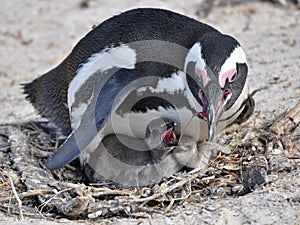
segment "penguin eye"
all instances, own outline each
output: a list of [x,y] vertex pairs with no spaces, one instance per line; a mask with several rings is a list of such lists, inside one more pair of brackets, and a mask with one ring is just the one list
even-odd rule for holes
[[198,93],[199,102],[202,107],[204,106],[204,100],[205,96],[203,90],[200,89]]
[[230,89],[228,89],[224,91],[223,94],[223,99],[225,100],[234,92]]
[[235,79],[236,81],[237,73],[235,73],[230,77],[229,78],[229,82],[233,82]]
[[237,75],[237,71],[236,69],[232,69],[222,74],[221,75],[219,78],[219,83],[222,88],[224,88],[226,84],[227,83],[229,82],[230,83],[234,81],[236,79]]

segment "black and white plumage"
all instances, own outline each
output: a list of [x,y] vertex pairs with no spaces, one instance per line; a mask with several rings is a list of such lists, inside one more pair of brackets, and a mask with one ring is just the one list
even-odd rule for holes
[[[182,15],[167,10],[146,8],[130,10],[106,20],[87,34],[74,48],[70,55],[57,67],[23,87],[28,98],[41,115],[53,122],[62,134],[69,137],[47,163],[48,168],[57,170],[80,155],[82,166],[87,169],[91,179],[95,178],[95,170],[105,176],[113,168],[108,168],[116,156],[109,158],[117,148],[121,151],[117,154],[122,155],[122,145],[131,151],[139,151],[142,155],[150,149],[147,134],[151,121],[161,118],[163,122],[157,127],[163,127],[166,120],[177,123],[172,131],[177,137],[181,135],[188,137],[196,143],[206,140],[212,141],[215,135],[222,129],[236,121],[240,122],[249,117],[253,110],[254,101],[248,93],[246,56],[240,45],[234,38],[223,34],[208,25]],[[129,157],[124,164],[133,164],[141,156]],[[129,168],[124,165],[120,175],[124,179]],[[110,163],[103,168],[97,166],[105,161]],[[146,158],[140,160],[144,166],[149,164]],[[102,155],[104,148],[111,154]],[[116,177],[107,176],[120,182]],[[173,166],[174,172],[179,165]],[[145,172],[138,171],[136,176]]]

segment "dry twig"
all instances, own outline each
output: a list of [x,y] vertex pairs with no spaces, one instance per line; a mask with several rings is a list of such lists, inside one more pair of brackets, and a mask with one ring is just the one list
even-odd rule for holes
[[9,177],[9,181],[12,189],[12,191],[18,203],[19,211],[20,219],[23,220],[24,220],[22,206],[22,202],[19,197],[14,185],[11,177]]
[[[220,196],[237,194],[243,186],[239,179],[244,169],[253,166],[261,167],[259,163],[255,164],[255,160],[261,160],[270,174],[269,159],[279,156],[270,152],[275,148],[280,148],[281,157],[296,162],[296,158],[289,158],[284,155],[284,149],[276,144],[286,135],[282,131],[291,132],[300,121],[299,103],[293,109],[284,116],[277,119],[272,126],[273,130],[277,126],[277,136],[264,128],[256,128],[256,117],[244,125],[234,126],[227,130],[224,135],[227,141],[223,143],[230,147],[232,153],[228,154],[220,153],[211,163],[204,175],[202,169],[195,169],[187,173],[178,173],[157,185],[145,187],[135,188],[109,189],[111,183],[103,183],[101,188],[98,184],[79,184],[80,180],[76,164],[64,168],[59,175],[45,171],[39,162],[46,157],[37,153],[35,142],[46,145],[39,149],[47,150],[48,146],[53,146],[54,140],[47,142],[47,139],[42,141],[40,137],[45,137],[39,132],[35,132],[32,127],[25,131],[26,127],[16,128],[18,132],[24,132],[28,138],[24,141],[15,141],[14,146],[10,146],[5,149],[0,147],[0,153],[12,149],[11,152],[18,153],[12,150],[21,143],[23,152],[27,151],[29,156],[34,156],[34,160],[30,157],[26,165],[23,159],[22,166],[13,167],[16,173],[16,179],[23,179],[24,189],[18,194],[10,177],[0,171],[0,205],[14,213],[20,211],[20,216],[28,214],[32,215],[32,211],[28,210],[31,205],[40,205],[33,213],[46,217],[58,215],[68,215],[76,218],[78,209],[70,207],[63,211],[62,205],[76,206],[74,199],[84,200],[87,204],[80,208],[82,218],[88,218],[91,214],[93,218],[102,217],[109,217],[125,214],[131,216],[144,217],[150,213],[163,213],[170,212],[174,206],[187,199],[192,195],[206,196],[215,195]],[[39,178],[30,176],[30,172],[35,168],[42,172],[40,176],[42,183],[33,185]],[[278,186],[274,186],[255,193],[271,190]],[[9,204],[11,200],[17,201],[18,204]],[[44,211],[46,206],[49,213],[46,215]],[[58,201],[51,201],[58,199],[57,194],[61,194]],[[279,126],[286,125],[284,129]],[[299,179],[298,175],[293,179]],[[57,182],[58,176],[61,180]],[[34,198],[26,198],[34,196]]]

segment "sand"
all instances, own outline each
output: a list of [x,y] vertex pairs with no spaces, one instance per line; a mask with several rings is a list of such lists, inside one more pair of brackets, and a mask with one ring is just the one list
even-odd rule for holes
[[[251,91],[261,88],[266,88],[254,95],[256,106],[255,112],[260,115],[260,119],[266,121],[271,119],[288,109],[300,100],[300,11],[294,7],[273,5],[265,2],[249,2],[233,6],[227,5],[213,8],[207,18],[201,18],[196,14],[200,9],[200,1],[143,1],[133,0],[89,1],[88,7],[80,7],[81,1],[66,0],[64,1],[16,0],[14,1],[1,1],[0,16],[0,123],[27,121],[39,118],[30,104],[25,100],[20,87],[20,83],[28,82],[57,65],[70,51],[77,41],[91,29],[93,25],[97,25],[107,18],[127,9],[145,6],[165,8],[176,11],[208,23],[225,33],[232,35],[239,40],[246,52],[249,66],[249,86]],[[131,218],[113,218],[97,221],[109,224],[275,224],[300,224],[300,203],[298,199],[300,195],[300,166],[295,170],[279,175],[277,181],[273,183],[274,187],[260,192],[254,192],[242,197],[228,197],[213,199],[207,202],[186,204],[174,208],[174,216],[153,215],[146,219],[139,220]],[[0,213],[0,224],[21,224],[17,219]],[[55,221],[26,218],[22,224],[56,224]]]

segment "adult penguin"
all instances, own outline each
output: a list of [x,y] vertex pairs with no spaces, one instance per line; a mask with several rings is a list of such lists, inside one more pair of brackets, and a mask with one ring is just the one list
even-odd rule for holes
[[[231,123],[244,121],[253,113],[254,102],[248,92],[247,77],[248,68],[245,54],[237,40],[230,36],[225,35],[208,25],[171,11],[151,8],[141,8],[128,11],[104,21],[81,39],[64,61],[55,68],[23,87],[28,99],[43,117],[48,118],[67,139],[47,162],[46,166],[52,170],[59,169],[80,155],[81,165],[91,180],[96,180],[99,174],[120,183],[133,185],[135,177],[144,184],[158,181],[161,177],[169,175],[191,161],[199,150],[196,144],[207,140],[212,143],[217,133]],[[186,158],[178,163],[178,157],[166,157],[166,153],[175,148],[180,149],[188,144],[189,151],[185,154]],[[151,179],[146,178],[155,173]],[[200,164],[194,163],[192,167]],[[188,140],[185,144],[182,140]]]

